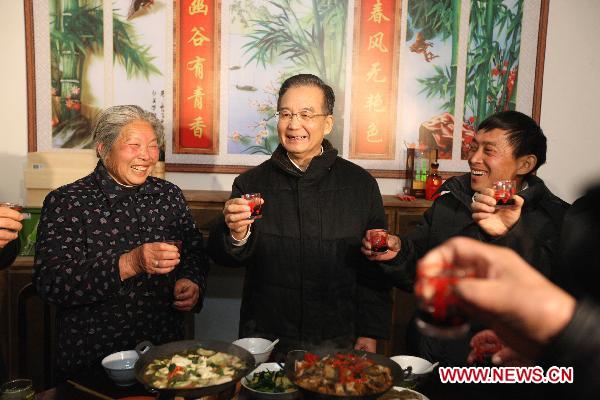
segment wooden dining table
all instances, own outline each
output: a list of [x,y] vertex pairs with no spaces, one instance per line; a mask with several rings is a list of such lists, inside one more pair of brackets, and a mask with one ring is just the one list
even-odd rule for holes
[[[150,392],[142,385],[138,383],[125,387],[115,385],[106,375],[96,375],[92,377],[78,378],[59,384],[55,387],[37,394],[35,400],[146,400],[159,399],[158,394]],[[446,400],[461,399],[465,398],[466,385],[452,384],[442,384],[434,371],[432,376],[414,389],[430,400],[442,399]],[[211,396],[203,398],[203,400],[224,400],[228,399],[241,400],[249,400],[251,395],[238,383],[234,391],[218,396]],[[474,386],[470,386],[470,392]]]

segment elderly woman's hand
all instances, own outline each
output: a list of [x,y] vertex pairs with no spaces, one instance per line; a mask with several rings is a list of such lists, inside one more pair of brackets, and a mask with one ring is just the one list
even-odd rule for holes
[[172,271],[180,262],[180,256],[177,246],[161,242],[155,242],[153,243],[146,243],[122,255],[119,262],[120,271],[122,280],[129,278],[143,272],[150,274],[166,274]]
[[173,304],[173,307],[181,311],[190,311],[196,304],[199,298],[200,293],[199,286],[192,281],[186,278],[182,278],[175,282],[174,290],[174,294],[175,300]]

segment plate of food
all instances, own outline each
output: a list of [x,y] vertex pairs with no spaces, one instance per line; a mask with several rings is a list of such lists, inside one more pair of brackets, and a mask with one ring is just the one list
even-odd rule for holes
[[407,388],[395,386],[383,395],[376,400],[429,400],[429,398],[422,394],[414,390]]
[[266,400],[274,399],[281,400],[291,400],[300,397],[300,393],[297,387],[290,380],[286,375],[284,371],[278,363],[263,363],[257,368],[241,380],[241,384],[248,392],[251,398]]
[[249,352],[233,344],[215,341],[178,341],[156,346],[149,342],[143,342],[136,347],[136,351],[141,355],[135,368],[137,380],[148,388],[156,390],[167,396],[182,396],[188,398],[196,398],[208,395],[217,395],[226,391],[235,389],[235,384],[250,371],[254,368],[254,358]]
[[314,352],[300,351],[296,350],[288,353],[285,369],[291,381],[295,383],[300,389],[313,398],[326,399],[352,398],[369,399],[376,399],[394,386],[400,385],[408,371],[403,371],[400,366],[382,355],[353,350],[335,350]]

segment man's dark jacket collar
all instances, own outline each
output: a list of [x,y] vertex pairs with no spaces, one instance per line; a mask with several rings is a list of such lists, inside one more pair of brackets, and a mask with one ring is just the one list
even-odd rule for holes
[[336,150],[328,140],[324,139],[322,143],[323,149],[323,154],[314,157],[311,161],[306,171],[299,170],[290,160],[284,147],[280,143],[273,153],[271,159],[274,164],[286,173],[295,177],[305,180],[317,180],[329,171],[337,158],[338,151]]

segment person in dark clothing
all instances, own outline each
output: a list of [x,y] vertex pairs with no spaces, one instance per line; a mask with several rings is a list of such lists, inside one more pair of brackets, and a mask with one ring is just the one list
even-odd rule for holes
[[[169,182],[150,176],[164,139],[162,125],[154,115],[136,106],[116,106],[104,110],[99,116],[93,131],[97,151],[101,159],[92,174],[51,192],[44,201],[36,246],[33,282],[41,298],[57,307],[58,343],[57,362],[59,380],[82,374],[103,373],[100,363],[103,357],[117,351],[133,349],[140,342],[146,340],[159,344],[183,338],[184,311],[199,310],[205,290],[208,264],[202,245],[202,238],[180,189]],[[182,240],[182,250],[167,241]]]
[[[323,136],[332,131],[334,96],[332,89],[316,76],[305,74],[288,78],[280,88],[278,102],[278,131],[280,144],[269,160],[237,177],[234,182],[230,200],[226,201],[223,220],[212,229],[209,239],[209,253],[217,263],[227,266],[246,266],[239,330],[240,337],[258,336],[281,339],[275,352],[280,354],[292,349],[308,349],[317,347],[359,348],[372,352],[376,351],[376,340],[389,337],[391,310],[390,286],[383,275],[360,252],[361,239],[367,230],[387,227],[379,188],[374,178],[362,168],[337,156],[337,152]],[[260,191],[264,202],[261,219],[249,220],[250,208],[241,195]]]
[[[600,366],[600,306],[597,300],[597,290],[582,290],[580,299],[575,298],[548,280],[511,250],[481,243],[465,238],[454,238],[430,251],[420,263],[424,265],[433,262],[446,262],[459,266],[472,266],[476,268],[477,277],[460,280],[455,287],[463,308],[472,317],[483,321],[514,351],[545,369],[555,366],[573,368],[573,384],[535,385],[549,391],[543,398],[586,399],[597,399],[600,382],[597,376]],[[584,246],[578,247],[585,252],[594,252],[600,245],[600,235],[589,238]],[[597,188],[578,204],[591,204],[600,202],[600,192]],[[598,211],[588,208],[585,215],[596,226],[600,225]],[[566,264],[565,269],[575,265]],[[581,275],[579,280],[586,280]]]
[[[18,233],[22,228],[23,215],[19,212],[8,207],[0,206],[0,270],[8,267],[13,263],[19,252],[20,248],[20,242],[18,239]],[[9,378],[5,367],[4,356],[0,353],[0,382],[4,382]]]
[[[558,247],[562,223],[568,204],[554,195],[534,173],[546,161],[546,138],[541,129],[533,119],[517,111],[506,111],[492,115],[481,123],[472,143],[469,158],[471,173],[448,179],[440,189],[441,195],[424,214],[424,222],[404,238],[389,237],[390,252],[383,255],[370,255],[370,246],[367,240],[363,239],[363,253],[374,261],[387,261],[381,264],[382,268],[394,278],[397,286],[409,291],[413,288],[417,261],[429,250],[454,236],[466,236],[480,241],[511,248],[546,276],[550,275]],[[466,338],[448,340],[421,335],[412,324],[409,337],[414,352],[425,358],[449,366],[466,366],[470,340],[473,335],[485,327],[474,324]],[[497,209],[492,183],[499,180],[516,180],[518,194],[513,197],[516,205]]]
[[584,196],[575,201],[566,214],[561,235],[560,255],[553,277],[553,281],[579,300],[588,297],[600,305],[600,291],[597,284],[600,280],[600,252],[598,246],[598,238],[600,238],[600,209],[598,201],[600,197],[600,186],[594,186]]

